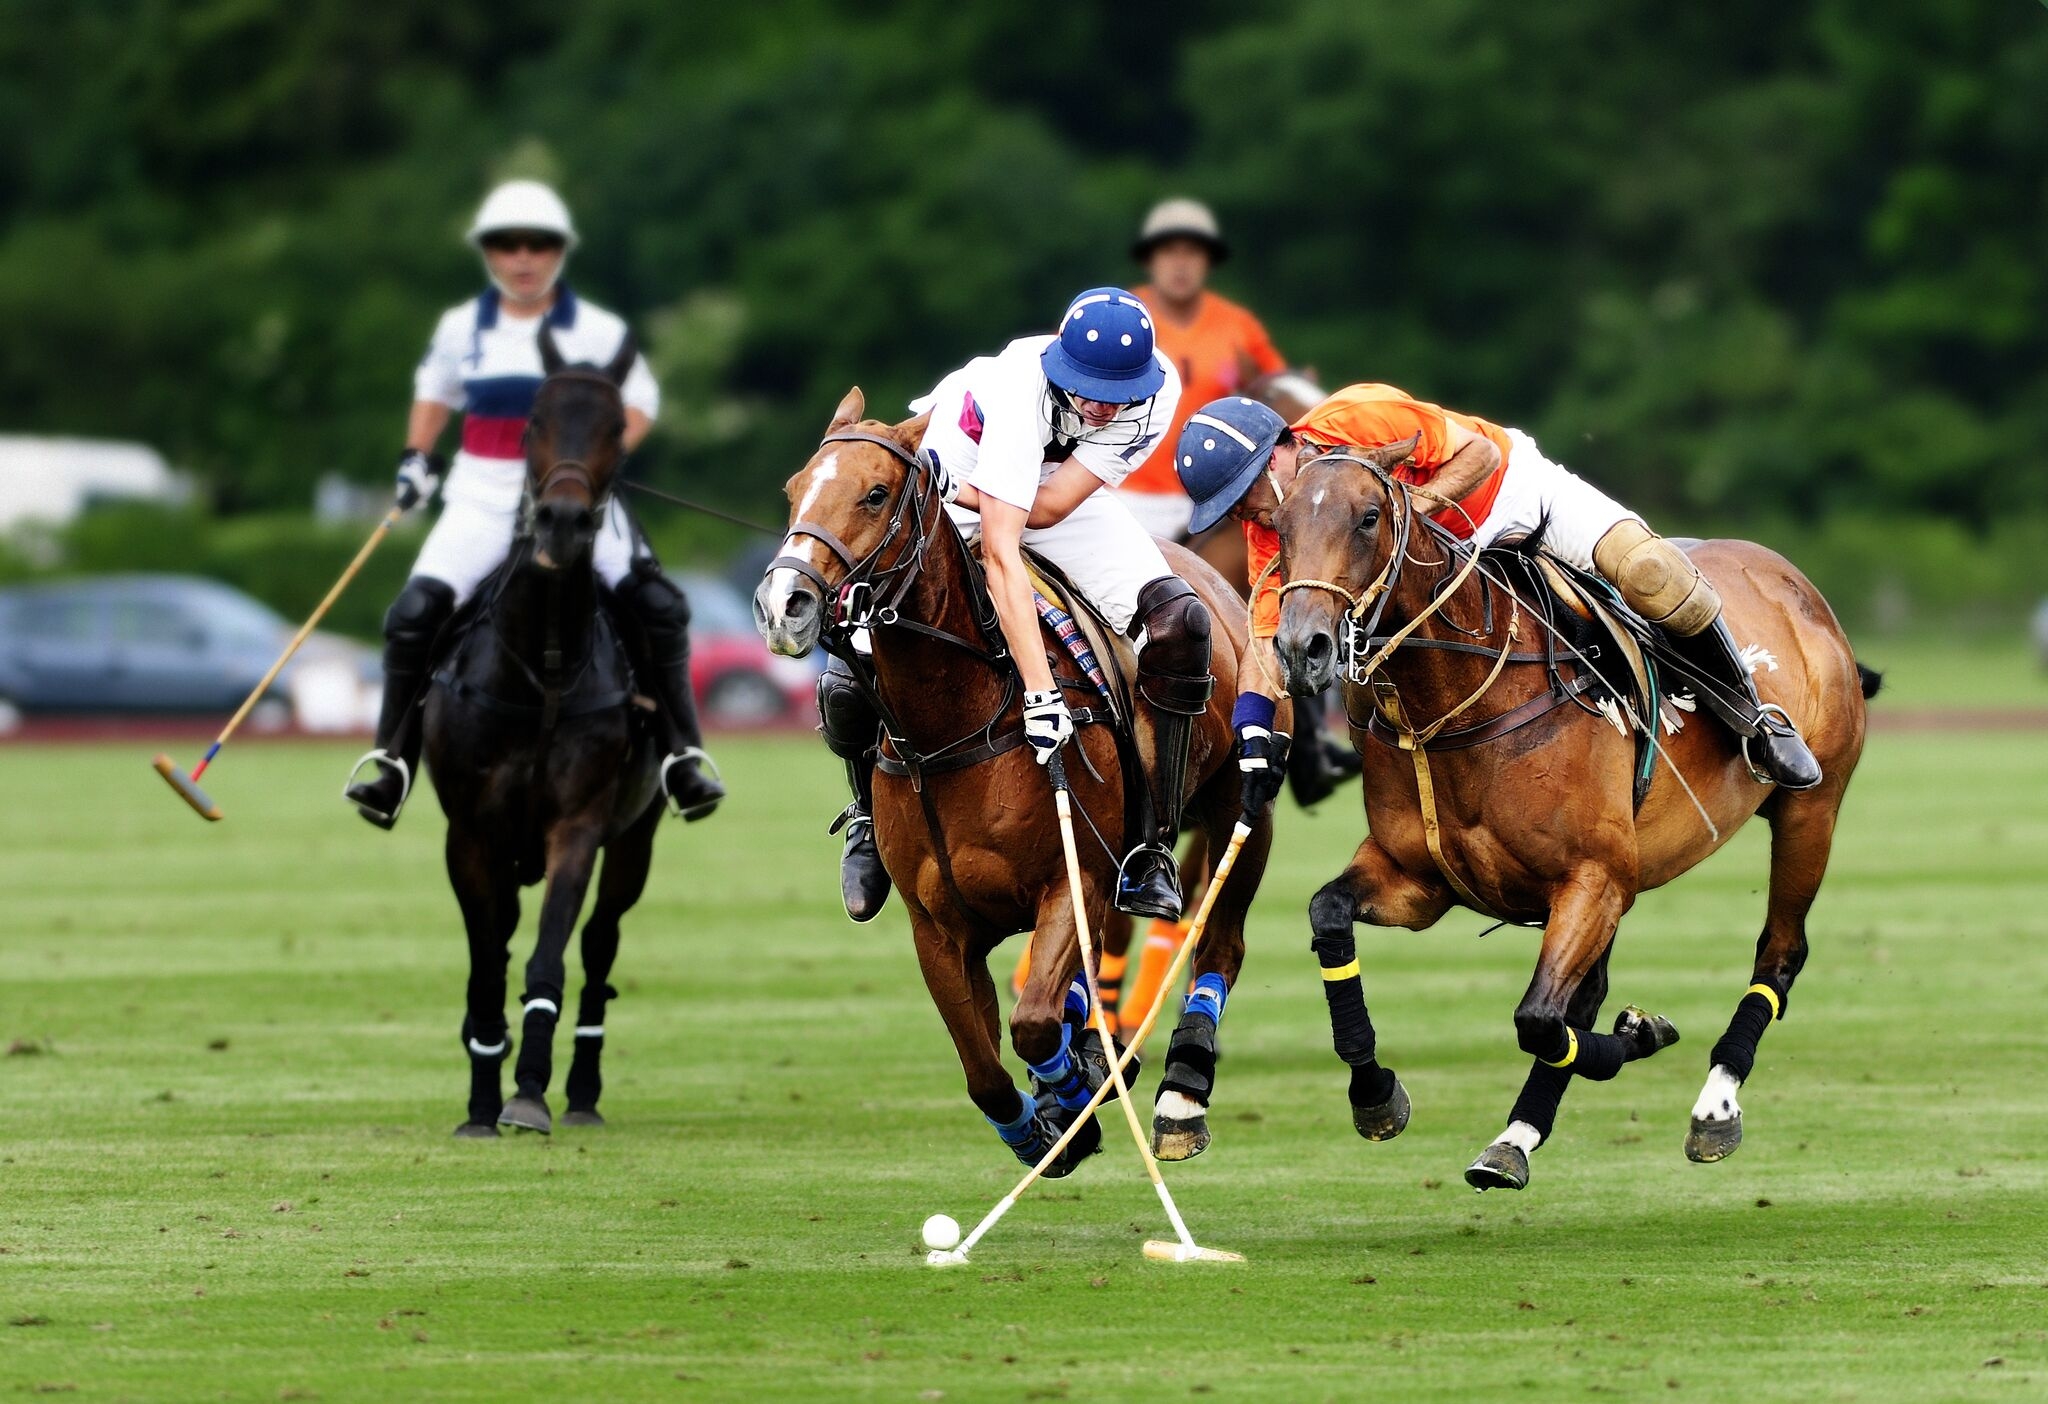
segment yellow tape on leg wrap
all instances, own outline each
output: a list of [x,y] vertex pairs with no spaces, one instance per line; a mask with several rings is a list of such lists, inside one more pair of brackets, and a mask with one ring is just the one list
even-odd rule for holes
[[1359,960],[1355,958],[1339,967],[1325,967],[1320,970],[1324,981],[1333,982],[1357,976],[1361,969]]
[[1781,998],[1774,988],[1762,983],[1755,983],[1750,986],[1744,995],[1755,993],[1764,997],[1771,1006],[1773,1020],[1782,1020],[1782,1003]]
[[1579,1046],[1575,1030],[1567,1025],[1566,1027],[1568,1046],[1565,1055],[1559,1060],[1540,1060],[1555,1068],[1567,1068],[1575,1061],[1579,1050]]

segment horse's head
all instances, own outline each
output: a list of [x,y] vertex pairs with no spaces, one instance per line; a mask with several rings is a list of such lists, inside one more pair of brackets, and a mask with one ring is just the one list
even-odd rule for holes
[[1417,439],[1411,439],[1371,451],[1338,450],[1305,460],[1275,518],[1286,576],[1280,622],[1275,642],[1284,682],[1295,696],[1318,693],[1334,680],[1346,627],[1388,589],[1405,541],[1404,519],[1411,507],[1390,478],[1390,469],[1412,453]]
[[626,415],[620,388],[637,355],[637,345],[628,333],[611,363],[603,367],[566,364],[546,324],[538,338],[545,378],[536,394],[525,440],[536,564],[549,570],[582,565],[589,560],[603,506],[608,499],[622,454]]
[[866,404],[858,386],[845,395],[828,425],[822,445],[785,486],[791,506],[790,531],[753,597],[757,625],[772,651],[800,657],[814,648],[849,579],[876,590],[909,567],[939,510],[935,484],[915,459],[929,418],[926,414],[894,426],[861,419]]

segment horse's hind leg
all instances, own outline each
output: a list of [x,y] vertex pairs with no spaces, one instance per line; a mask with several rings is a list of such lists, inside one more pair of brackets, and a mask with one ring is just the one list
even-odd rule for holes
[[[1159,1160],[1188,1160],[1203,1152],[1212,1141],[1206,1117],[1213,1098],[1220,1025],[1229,993],[1240,975],[1244,952],[1244,924],[1271,848],[1271,820],[1260,823],[1246,839],[1230,879],[1218,895],[1192,958],[1193,986],[1173,1035],[1154,1109],[1152,1146]],[[1218,805],[1215,814],[1190,847],[1187,875],[1200,878],[1200,887],[1188,886],[1191,909],[1197,910],[1208,885],[1211,857],[1220,862],[1234,820]]]
[[[1503,1131],[1466,1172],[1467,1181],[1477,1188],[1525,1188],[1528,1180],[1528,1156],[1551,1135],[1561,1099],[1572,1078],[1572,1071],[1535,1058]],[[1604,952],[1579,986],[1566,1009],[1565,1018],[1572,1027],[1591,1028],[1608,993],[1608,957],[1611,952]]]
[[472,1069],[467,1119],[454,1134],[465,1137],[495,1137],[503,1103],[500,1071],[509,1051],[509,1032],[504,1011],[509,945],[520,915],[516,881],[507,867],[493,862],[488,842],[465,826],[450,823],[445,850],[447,868],[464,920],[471,957],[461,1038]]
[[568,1106],[562,1118],[563,1125],[603,1125],[597,1106],[602,1090],[601,1064],[607,1003],[617,993],[607,982],[618,949],[621,919],[641,898],[650,867],[653,839],[663,811],[656,803],[634,824],[605,847],[595,901],[580,936],[584,977],[574,1035],[572,1062],[564,1085]]
[[598,827],[593,824],[564,824],[548,836],[548,874],[534,953],[527,965],[521,1042],[515,1067],[516,1094],[500,1114],[499,1123],[546,1134],[553,1128],[544,1095],[552,1076],[552,1039],[558,1022],[565,981],[564,956],[592,876],[598,845]]
[[1739,1002],[1728,1029],[1710,1052],[1710,1073],[1694,1107],[1685,1149],[1688,1159],[1703,1163],[1722,1160],[1740,1146],[1743,1128],[1737,1092],[1753,1068],[1758,1043],[1769,1024],[1783,1015],[1792,985],[1808,955],[1805,922],[1825,872],[1841,796],[1840,787],[1832,785],[1804,793],[1780,792],[1766,810],[1772,829],[1771,868],[1767,918],[1758,942],[1751,983]]

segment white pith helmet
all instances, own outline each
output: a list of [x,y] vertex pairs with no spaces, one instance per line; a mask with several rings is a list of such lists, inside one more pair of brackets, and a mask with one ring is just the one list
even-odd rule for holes
[[515,180],[500,185],[491,191],[480,207],[466,237],[473,247],[480,247],[485,236],[496,232],[528,230],[558,235],[564,240],[565,250],[573,250],[578,239],[569,211],[557,193],[547,185],[534,180]]

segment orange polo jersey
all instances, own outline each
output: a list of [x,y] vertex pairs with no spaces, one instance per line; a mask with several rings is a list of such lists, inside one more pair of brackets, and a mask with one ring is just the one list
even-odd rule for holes
[[1183,326],[1160,313],[1157,296],[1149,286],[1134,290],[1152,313],[1157,347],[1173,361],[1181,376],[1182,392],[1175,416],[1155,451],[1119,485],[1129,491],[1180,494],[1184,492],[1174,468],[1174,450],[1180,433],[1190,416],[1214,399],[1241,392],[1255,377],[1284,369],[1285,363],[1258,320],[1249,310],[1214,293],[1204,290],[1193,322]]
[[1397,480],[1425,486],[1448,458],[1448,421],[1487,438],[1500,450],[1500,462],[1494,471],[1458,503],[1462,511],[1447,509],[1431,514],[1431,518],[1460,538],[1470,538],[1475,525],[1484,521],[1498,496],[1507,466],[1511,445],[1504,429],[1490,422],[1413,399],[1397,388],[1376,382],[1349,386],[1330,396],[1293,425],[1297,432],[1316,443],[1368,449],[1381,447],[1420,435],[1411,460],[1393,470]]
[[1249,579],[1258,583],[1251,614],[1251,634],[1254,639],[1270,639],[1276,636],[1280,615],[1282,578],[1278,571],[1262,579],[1264,573],[1278,555],[1281,544],[1277,531],[1256,522],[1246,521],[1243,525],[1247,546]]

